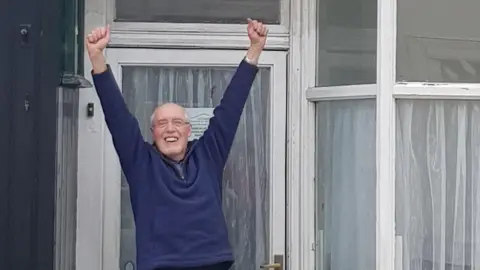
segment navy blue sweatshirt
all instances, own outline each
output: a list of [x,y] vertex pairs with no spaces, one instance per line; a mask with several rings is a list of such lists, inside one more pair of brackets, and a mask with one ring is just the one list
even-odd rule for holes
[[112,136],[114,145],[130,189],[132,208],[136,224],[137,270],[151,270],[161,267],[187,267],[207,265],[222,262],[233,262],[233,256],[229,242],[226,223],[222,210],[222,176],[224,167],[232,145],[243,109],[258,70],[256,66],[242,61],[236,71],[220,103],[214,110],[214,115],[210,120],[208,128],[201,138],[188,143],[186,157],[178,164],[167,159],[152,145],[143,139],[137,119],[130,113],[112,73],[110,69],[100,74],[93,74],[93,80],[104,112],[106,123]]

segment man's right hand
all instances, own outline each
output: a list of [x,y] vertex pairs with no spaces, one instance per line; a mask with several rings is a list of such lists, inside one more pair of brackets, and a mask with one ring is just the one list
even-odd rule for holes
[[105,27],[100,27],[95,29],[87,36],[86,41],[86,46],[89,57],[92,63],[93,71],[95,73],[100,73],[104,72],[107,68],[104,57],[103,52],[105,48],[106,48],[110,38],[110,31],[109,26]]

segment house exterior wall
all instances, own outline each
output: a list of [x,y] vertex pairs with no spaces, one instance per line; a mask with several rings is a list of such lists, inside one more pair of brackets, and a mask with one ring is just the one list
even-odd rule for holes
[[[439,0],[404,1],[386,0],[356,0],[334,1],[292,0],[282,2],[282,13],[286,19],[284,23],[272,26],[267,50],[288,52],[286,139],[286,219],[285,254],[287,269],[351,269],[353,264],[358,269],[422,269],[430,263],[448,268],[452,265],[477,265],[478,255],[474,229],[477,203],[471,202],[478,192],[473,184],[477,180],[474,166],[477,159],[465,142],[477,128],[474,120],[479,96],[477,70],[479,39],[475,28],[475,16],[461,16],[455,23],[444,19],[446,12],[470,12],[475,9],[476,2],[464,0],[458,5]],[[118,263],[119,237],[106,237],[116,215],[108,211],[122,207],[105,179],[116,179],[109,157],[112,153],[98,99],[93,89],[84,89],[79,98],[78,205],[76,267],[83,269],[106,269]],[[85,31],[110,23],[114,24],[110,51],[120,48],[155,51],[184,49],[213,50],[245,50],[248,44],[243,31],[244,25],[113,22],[115,1],[86,0]],[[429,152],[419,146],[410,152],[409,145],[430,137],[443,142],[433,146],[443,163],[458,162],[457,177],[452,177],[452,167],[429,167],[428,160],[415,164],[417,156],[428,157]],[[447,115],[443,102],[454,108],[455,121],[449,123],[452,130],[460,130],[455,138],[442,134],[441,119]],[[430,211],[438,204],[420,203],[401,190],[414,190],[421,200],[428,201],[430,196],[423,186],[443,191],[431,201],[443,206]],[[415,230],[408,219],[432,220],[440,215],[442,227],[429,228],[427,220],[420,224],[422,229]],[[422,121],[419,127],[438,122],[438,133],[423,133],[407,119]],[[88,119],[83,113],[88,103],[94,103],[97,113]],[[421,238],[420,244],[410,239],[424,230],[430,235]],[[450,193],[443,187],[455,185],[457,193]],[[441,257],[446,249],[456,256]],[[85,75],[91,69],[85,58]],[[426,117],[434,111],[439,118]],[[464,165],[472,170],[469,174],[462,169]],[[452,204],[452,197],[464,203]],[[446,209],[457,209],[455,216]],[[447,162],[446,157],[452,157],[456,160]],[[474,149],[477,142],[469,141]],[[416,203],[407,207],[409,200]],[[114,248],[105,250],[110,243]],[[439,174],[426,176],[433,171]]]
[[55,228],[54,269],[75,269],[76,244],[77,196],[77,176],[78,156],[77,152],[78,142],[78,107],[79,89],[72,89],[61,87],[57,87],[57,112],[58,116],[57,123],[56,168],[55,217]]

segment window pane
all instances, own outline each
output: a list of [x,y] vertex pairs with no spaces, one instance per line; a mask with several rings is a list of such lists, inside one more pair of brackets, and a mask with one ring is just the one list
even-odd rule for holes
[[480,25],[480,18],[477,12],[480,8],[480,1],[474,0],[460,0],[456,1],[444,0],[402,0],[397,2],[397,18],[398,22],[397,29],[397,81],[417,81],[467,83],[480,82],[480,56],[478,52],[480,48],[480,33],[477,26]]
[[[84,13],[82,1],[74,0],[64,0],[62,8],[62,24],[61,22],[63,50],[62,57],[62,71],[74,74],[83,74],[83,30],[84,26],[83,22],[83,13]],[[82,14],[80,17],[79,14]]]
[[[260,70],[252,88],[252,92],[247,102],[224,173],[223,196],[223,207],[229,229],[229,234],[236,261],[236,270],[257,269],[268,260],[269,248],[269,169],[268,147],[269,143],[268,120],[268,98],[270,86],[270,70],[265,68]],[[136,115],[139,120],[142,131],[146,139],[151,140],[150,131],[150,116],[156,106],[166,102],[175,102],[189,108],[211,108],[218,104],[236,68],[188,67],[145,67],[123,67],[123,86],[125,99],[131,111]],[[135,239],[134,222],[130,202],[128,184],[122,179],[121,199],[122,203],[121,234],[121,251],[120,264],[122,268],[128,263],[135,264]]]
[[317,86],[329,86],[355,84],[372,84],[376,82],[377,14],[377,0],[318,0],[318,37]]
[[247,18],[254,18],[270,24],[279,24],[281,7],[280,0],[264,0],[260,1],[254,0],[140,0],[136,1],[128,0],[116,0],[116,21],[149,22],[193,23],[218,23],[245,24]]
[[477,269],[480,264],[480,101],[399,100],[397,104],[396,181],[396,240],[397,244],[396,257],[400,259],[403,269],[414,270],[445,269]]
[[331,101],[318,102],[316,106],[317,130],[317,185],[316,189],[317,197],[316,229],[317,237],[317,255],[316,270],[335,270],[345,269],[368,270],[375,269],[376,195],[376,146],[376,108],[375,99],[371,100]]

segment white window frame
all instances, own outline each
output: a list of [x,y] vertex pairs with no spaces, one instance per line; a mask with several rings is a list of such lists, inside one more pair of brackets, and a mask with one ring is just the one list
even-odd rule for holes
[[[377,83],[372,85],[358,85],[327,87],[310,87],[307,92],[307,98],[311,101],[346,99],[353,99],[376,98],[376,118],[377,122],[376,139],[377,152],[376,161],[377,174],[376,201],[376,270],[401,270],[395,268],[396,256],[402,255],[395,250],[395,141],[395,99],[419,99],[480,100],[480,84],[444,83],[414,82],[396,82],[396,10],[397,0],[378,0],[377,69]],[[470,59],[475,58],[480,58],[474,48],[460,52],[448,47],[443,40],[430,40],[427,42],[438,42],[443,50],[431,49],[426,50],[428,57],[446,59],[450,55],[458,57],[459,53]],[[417,67],[425,72],[426,67]]]
[[309,101],[314,102],[329,100],[354,99],[369,99],[376,98],[377,90],[377,84],[365,84],[363,85],[350,85],[340,86],[318,87],[311,87],[307,89],[306,97]]
[[[271,263],[275,254],[285,255],[285,214],[286,210],[285,197],[277,194],[285,194],[286,181],[277,181],[285,179],[285,165],[286,161],[285,148],[281,147],[285,141],[286,115],[285,111],[286,97],[286,84],[281,83],[286,71],[286,56],[284,52],[265,52],[262,57],[258,67],[269,67],[272,89],[272,93],[277,93],[270,96],[269,104],[271,112],[276,112],[271,114],[269,130],[270,138],[269,152],[270,190],[269,235],[269,247],[272,254]],[[160,61],[162,66],[189,66],[236,67],[245,53],[241,51],[219,51],[205,50],[204,54],[210,55],[210,59],[192,60],[199,53],[195,50],[186,50],[182,52],[183,58],[178,58],[178,54],[165,54],[165,52],[152,49],[109,49],[106,52],[107,59],[112,59],[109,63],[118,82],[122,82],[121,73],[122,66],[132,66],[159,65]],[[103,221],[103,269],[118,269],[120,256],[120,231],[121,213],[120,209],[121,197],[121,174],[120,165],[110,136],[104,136],[105,157],[105,186],[104,197],[105,209]],[[135,50],[135,54],[130,52]]]
[[315,135],[315,104],[307,100],[307,88],[315,84],[315,77],[317,46],[316,48],[317,8],[316,0],[291,0],[291,10],[289,68],[287,137],[287,201],[288,205],[287,212],[287,252],[288,256],[287,265],[287,270],[306,269],[315,269],[315,194],[314,190],[315,184],[315,151],[314,147]]
[[[376,98],[376,168],[377,173],[376,184],[376,270],[394,270],[394,242],[395,238],[394,223],[394,168],[394,130],[395,124],[393,94],[394,78],[395,44],[394,40],[396,12],[394,0],[378,0],[377,11],[377,60],[376,65],[377,79],[375,84],[323,87],[310,87],[307,92],[307,98],[314,103],[323,100],[358,99]],[[315,122],[315,117],[310,121]]]
[[[393,94],[394,78],[395,42],[393,38],[395,31],[395,5],[394,0],[378,0],[377,13],[377,58],[376,62],[377,78],[376,83],[372,84],[320,87],[310,87],[307,91],[307,99],[312,102],[316,102],[324,100],[355,99],[363,99],[376,98],[376,166],[377,170],[376,185],[376,270],[394,270],[394,242],[395,238],[394,225],[394,137],[394,109]],[[310,208],[315,211],[315,200],[309,200],[313,204]],[[316,120],[314,115],[311,120],[313,128]],[[315,241],[315,232],[309,237]],[[316,188],[312,186],[312,191]]]
[[[248,46],[248,39],[246,36],[246,29],[245,25],[237,24],[207,24],[185,23],[153,23],[131,22],[114,22],[115,12],[115,0],[98,0],[106,5],[106,20],[112,27],[111,46],[122,46],[163,47],[167,46],[184,47],[235,48],[244,47]],[[278,49],[284,49],[288,48],[288,43],[290,20],[290,0],[280,0],[280,24],[269,25],[269,39],[267,44],[267,48]]]
[[[114,149],[111,137],[103,119],[103,114],[97,106],[96,113],[99,123],[92,119],[87,120],[83,117],[81,123],[90,122],[89,130],[95,130],[92,135],[104,141],[92,148],[89,143],[80,146],[81,150],[87,149],[98,154],[91,160],[83,160],[79,165],[79,173],[84,174],[89,162],[99,164],[94,169],[101,170],[101,174],[96,179],[87,178],[79,183],[78,210],[77,240],[77,256],[76,266],[80,269],[118,269],[120,253],[121,177],[120,165]],[[284,146],[286,139],[285,129],[287,89],[286,73],[287,56],[286,52],[278,51],[272,51],[263,53],[259,66],[265,66],[270,68],[273,91],[269,101],[272,113],[269,121],[270,147],[270,160],[269,165],[271,173],[270,180],[270,211],[269,215],[270,227],[269,231],[271,263],[275,254],[287,255],[286,224],[286,198],[282,195],[286,193],[286,150]],[[109,62],[118,82],[121,82],[121,67],[127,65],[155,65],[180,66],[225,66],[236,67],[246,52],[238,50],[205,50],[201,59],[196,58],[199,52],[195,50],[184,50],[172,49],[168,50],[142,49],[133,48],[125,49],[112,48],[106,50],[106,57]],[[79,129],[82,133],[81,138],[92,137],[85,133],[85,126]],[[101,190],[92,195],[85,194],[86,190]],[[90,198],[98,202],[98,206],[90,204]],[[93,257],[99,261],[86,260]],[[168,51],[177,51],[170,55]],[[183,57],[178,57],[181,52]],[[88,219],[89,224],[84,223]]]

